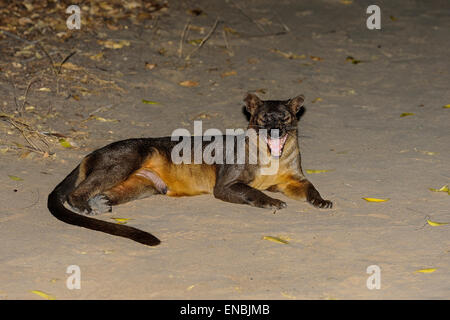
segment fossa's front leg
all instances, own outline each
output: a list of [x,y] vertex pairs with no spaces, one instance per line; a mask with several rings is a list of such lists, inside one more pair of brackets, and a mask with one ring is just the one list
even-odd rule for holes
[[333,203],[328,200],[324,200],[316,189],[311,182],[306,179],[300,180],[292,180],[286,183],[281,184],[277,185],[277,190],[283,193],[290,198],[298,200],[305,200],[314,206],[320,208],[332,208]]
[[245,184],[240,182],[236,182],[226,186],[221,185],[217,185],[214,189],[214,196],[217,198],[228,202],[244,204],[248,204],[256,207],[274,209],[281,209],[287,207],[286,203],[280,200],[272,198],[268,196],[262,192]]

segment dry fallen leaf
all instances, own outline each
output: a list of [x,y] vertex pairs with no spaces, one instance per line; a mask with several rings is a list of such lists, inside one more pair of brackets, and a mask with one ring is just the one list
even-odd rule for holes
[[431,273],[436,271],[438,269],[434,268],[428,268],[424,269],[420,269],[415,271],[417,273]]
[[95,55],[93,55],[89,57],[91,60],[98,61],[102,60],[102,59],[104,55],[104,54],[105,53],[101,52]]
[[310,58],[314,61],[323,61],[324,59],[320,57],[316,56],[310,56]]
[[178,84],[185,87],[194,87],[199,85],[200,84],[196,81],[186,80],[187,81],[183,81]]
[[187,42],[192,45],[196,46],[200,44],[202,41],[202,39],[195,39],[191,40],[188,40]]
[[450,104],[448,104],[443,106],[441,107],[443,108],[450,108]]
[[323,101],[323,99],[319,97],[317,99],[316,97],[313,101],[312,99],[312,103],[314,103],[318,102]]
[[70,142],[69,142],[65,139],[64,138],[60,138],[59,141],[60,145],[64,147],[65,148],[71,148],[73,147]]
[[353,64],[357,64],[361,63],[361,60],[357,60],[355,59],[351,56],[347,56],[346,60],[347,62],[351,62]]
[[291,52],[283,52],[277,49],[272,49],[271,51],[280,55],[288,59],[305,59],[306,57],[306,55],[302,54],[303,55],[298,55]]
[[145,64],[145,68],[150,70],[154,69],[157,65],[158,64],[150,63],[146,62]]
[[222,78],[235,75],[238,73],[235,71],[227,71],[229,72],[225,72],[221,74],[221,76]]
[[223,30],[229,33],[234,35],[238,35],[239,34],[235,29],[228,27],[224,27]]
[[432,221],[428,219],[427,218],[427,223],[431,226],[438,226],[447,225],[450,223],[446,222],[444,223]]
[[158,104],[159,104],[158,102],[146,100],[144,99],[142,99],[142,103],[147,104],[153,105]]
[[263,238],[264,240],[268,240],[274,242],[283,244],[287,244],[290,243],[286,240],[276,237],[268,236],[264,236]]
[[385,202],[391,199],[388,198],[384,199],[374,198],[361,198],[369,202]]
[[97,42],[107,48],[112,49],[120,49],[125,46],[130,46],[130,41],[126,40],[115,41],[111,40],[98,40]]
[[11,180],[18,181],[23,181],[23,179],[19,177],[12,175],[8,175],[8,176]]
[[402,117],[403,117],[415,115],[415,113],[412,113],[407,112],[403,113],[399,116]]
[[101,122],[119,122],[119,120],[115,119],[108,119],[98,116],[93,115],[88,118],[90,119],[94,119]]
[[48,294],[38,290],[32,290],[31,292],[45,299],[50,300],[56,300],[56,298]]
[[442,186],[440,189],[430,188],[429,189],[430,191],[437,192],[447,192],[450,196],[450,190],[448,185],[446,185]]
[[[66,62],[61,65],[61,68],[70,70],[75,71],[76,71],[84,69],[80,66],[74,64],[70,62]],[[60,67],[60,64],[55,64],[55,67]]]
[[110,218],[114,220],[119,224],[126,224],[128,220],[132,220],[128,218]]

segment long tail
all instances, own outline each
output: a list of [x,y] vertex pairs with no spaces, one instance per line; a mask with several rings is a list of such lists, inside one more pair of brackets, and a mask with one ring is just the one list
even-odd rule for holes
[[57,185],[48,198],[48,209],[56,218],[66,223],[106,233],[113,235],[127,238],[146,245],[153,246],[160,244],[160,240],[151,234],[132,227],[112,223],[99,220],[81,215],[67,209],[63,204],[66,200],[66,197],[74,190],[79,171],[79,167],[77,167],[58,185]]

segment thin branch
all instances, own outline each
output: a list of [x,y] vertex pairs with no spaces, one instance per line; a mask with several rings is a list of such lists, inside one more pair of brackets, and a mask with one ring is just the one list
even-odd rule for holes
[[230,46],[228,41],[227,32],[224,30],[222,30],[222,32],[223,36],[227,51],[230,56],[234,56],[234,53]]
[[265,29],[257,22],[252,18],[244,12],[244,10],[233,1],[231,0],[230,2],[232,3],[234,7],[238,9],[241,13],[243,15],[258,27],[258,29],[265,33]]
[[26,89],[24,97],[24,100],[20,109],[18,110],[21,116],[23,115],[23,111],[25,107],[26,101],[27,103],[27,98],[29,90],[32,84],[37,80],[36,78],[32,78],[29,82]]
[[12,33],[5,30],[0,30],[1,33],[5,34],[5,35],[15,39],[23,42],[29,44],[35,44],[39,42],[37,41],[31,41],[20,37]]
[[192,55],[193,54],[202,47],[211,36],[214,32],[219,22],[219,17],[217,17],[214,24],[208,33],[202,40],[198,46],[191,51],[191,53],[186,56],[185,60],[189,60]]
[[191,18],[189,18],[182,32],[180,41],[179,46],[178,55],[179,53],[179,58],[182,58],[183,44],[185,40],[186,36],[186,34],[189,29]]

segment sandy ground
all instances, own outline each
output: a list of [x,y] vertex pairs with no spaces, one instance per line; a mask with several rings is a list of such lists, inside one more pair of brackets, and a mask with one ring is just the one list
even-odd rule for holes
[[[450,110],[442,107],[450,103],[450,6],[447,1],[378,1],[382,16],[381,30],[367,30],[366,24],[368,0],[345,4],[337,0],[309,1],[204,1],[170,2],[168,10],[161,12],[157,24],[154,19],[116,31],[105,29],[102,34],[83,34],[60,49],[69,54],[71,47],[87,54],[75,54],[69,61],[119,85],[123,90],[111,89],[67,99],[62,95],[31,88],[27,98],[30,104],[45,110],[51,105],[54,116],[43,123],[43,130],[61,132],[78,147],[67,149],[56,143],[51,145],[53,156],[48,157],[37,154],[21,158],[15,149],[0,153],[0,299],[43,299],[30,290],[39,290],[59,299],[444,299],[450,298],[449,225],[432,227],[426,221],[450,222],[450,196],[443,192],[431,192],[428,188],[438,188],[450,182],[449,160]],[[241,110],[246,91],[255,91],[263,99],[286,99],[302,93],[306,96],[306,111],[300,122],[300,143],[304,169],[329,171],[307,175],[324,197],[335,202],[332,210],[318,210],[307,204],[275,195],[288,203],[288,208],[275,212],[222,202],[209,195],[177,199],[159,196],[123,205],[99,218],[110,221],[112,217],[129,218],[128,225],[151,232],[163,241],[160,246],[150,248],[128,240],[64,224],[51,216],[46,207],[46,196],[79,162],[84,155],[110,142],[126,138],[169,135],[176,128],[193,129],[193,120],[203,120],[203,127],[220,129],[246,127],[246,120]],[[189,18],[192,26],[186,40],[203,39],[218,16],[221,22],[206,43],[186,62],[184,58],[197,46],[183,43],[182,59],[178,56],[181,33]],[[78,265],[81,270],[81,290],[69,290],[66,286],[68,265]],[[381,268],[381,289],[369,290],[366,285],[370,264]],[[22,139],[10,124],[1,121],[2,146]],[[101,48],[96,39],[127,39],[131,46],[116,50]],[[13,108],[13,94],[10,85],[2,79],[1,91],[3,108]],[[263,240],[264,235],[288,239],[288,245]],[[119,121],[81,121],[95,111],[99,118]],[[105,52],[104,59],[96,63],[86,57]],[[187,80],[199,82],[197,87],[183,87],[178,83]],[[366,202],[363,197],[390,199],[380,203]],[[186,10],[200,8],[205,13],[194,17]],[[430,268],[437,269],[430,274],[415,271]],[[61,88],[62,92],[72,92],[78,83],[73,83],[73,88]],[[291,30],[285,34],[266,35],[286,30],[283,24]],[[150,71],[145,62],[158,65]],[[160,104],[143,104],[143,98]],[[222,34],[225,26],[227,37],[227,45]],[[17,84],[24,91],[27,82]],[[351,63],[349,55],[361,63]],[[8,38],[1,45],[15,41]]]

